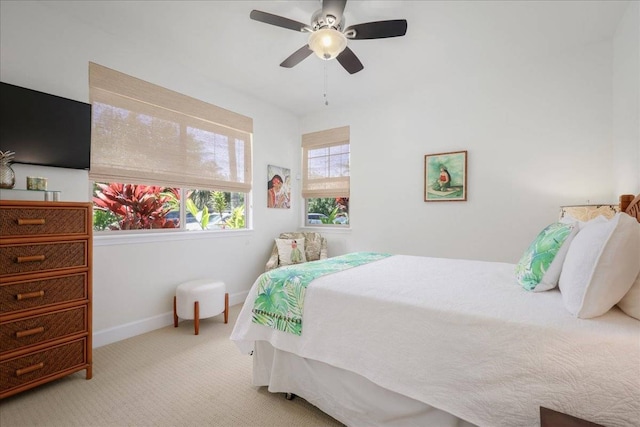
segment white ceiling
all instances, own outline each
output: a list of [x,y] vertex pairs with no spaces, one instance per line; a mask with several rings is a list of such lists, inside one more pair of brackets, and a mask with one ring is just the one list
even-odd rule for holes
[[307,42],[308,35],[250,20],[249,13],[253,8],[309,24],[312,13],[321,7],[321,0],[300,0],[295,1],[92,1],[46,2],[47,6],[61,9],[68,15],[144,48],[149,54],[175,61],[218,82],[274,104],[297,115],[304,115],[325,108],[323,95],[326,81],[330,106],[375,101],[410,90],[424,79],[436,79],[449,73],[470,73],[481,64],[507,65],[509,61],[527,61],[551,55],[560,55],[578,46],[611,39],[629,2],[625,1],[375,1],[349,0],[345,10],[346,25],[389,19],[408,19],[407,36],[388,39],[349,41],[349,45],[365,66],[363,71],[350,76],[336,61],[323,61],[312,55],[292,69],[280,68],[279,63]]

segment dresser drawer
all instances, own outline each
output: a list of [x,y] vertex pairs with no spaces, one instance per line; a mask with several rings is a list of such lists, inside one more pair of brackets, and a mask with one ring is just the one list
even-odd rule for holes
[[6,245],[0,246],[0,277],[19,274],[48,271],[76,267],[87,267],[87,241],[74,241],[72,242]]
[[40,381],[71,369],[83,366],[87,363],[87,356],[85,351],[86,345],[86,340],[83,339],[64,344],[48,349],[5,361],[0,364],[0,393],[8,392],[12,389],[34,382]]
[[74,274],[39,280],[19,282],[0,285],[0,314],[5,315],[11,313],[68,302],[88,299],[88,292],[87,273]]
[[6,353],[24,347],[41,343],[87,331],[87,310],[86,306],[59,311],[0,324],[0,353]]
[[89,232],[88,215],[87,209],[76,207],[30,207],[0,206],[0,235],[7,237],[33,236],[69,234],[85,235]]

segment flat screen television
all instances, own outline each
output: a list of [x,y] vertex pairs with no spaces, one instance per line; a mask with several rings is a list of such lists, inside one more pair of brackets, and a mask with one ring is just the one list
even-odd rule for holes
[[14,163],[28,164],[77,169],[88,169],[90,165],[91,105],[81,102],[1,82],[0,83],[0,151],[15,151]]

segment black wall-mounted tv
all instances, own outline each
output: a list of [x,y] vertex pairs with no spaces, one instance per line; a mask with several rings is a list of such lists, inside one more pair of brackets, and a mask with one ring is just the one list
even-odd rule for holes
[[5,83],[0,81],[0,151],[15,151],[14,163],[18,163],[87,170],[90,166],[91,104],[84,103]]

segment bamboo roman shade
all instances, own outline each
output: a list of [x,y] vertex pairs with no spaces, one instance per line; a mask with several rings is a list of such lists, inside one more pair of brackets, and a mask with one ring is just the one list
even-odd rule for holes
[[303,165],[303,173],[302,196],[306,198],[318,198],[349,197],[350,191],[350,172],[349,168],[350,154],[350,130],[349,126],[332,129],[302,135]]
[[91,62],[89,68],[90,98],[92,106],[91,162],[89,177],[94,181],[157,185],[172,187],[206,189],[235,192],[247,192],[251,190],[252,166],[251,140],[253,129],[252,119]]

